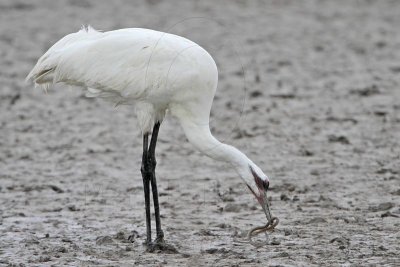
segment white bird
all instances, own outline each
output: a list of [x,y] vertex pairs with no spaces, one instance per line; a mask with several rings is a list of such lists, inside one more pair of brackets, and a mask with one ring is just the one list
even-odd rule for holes
[[[164,241],[164,236],[161,226],[155,171],[156,164],[155,149],[160,125],[167,111],[178,119],[188,140],[200,151],[213,159],[227,163],[237,172],[261,205],[270,223],[271,217],[266,193],[269,186],[269,179],[257,165],[235,147],[219,142],[211,133],[209,127],[209,116],[218,81],[218,70],[215,62],[208,52],[197,44],[185,38],[175,35],[152,30],[139,28],[123,29],[105,32],[100,32],[88,26],[75,33],[68,34],[52,46],[38,61],[27,77],[27,79],[46,89],[52,84],[61,83],[84,87],[87,91],[88,96],[106,98],[118,104],[124,103],[133,105],[143,136],[143,153],[141,170],[144,188],[146,219],[146,244],[149,250],[160,249],[172,249]],[[150,201],[150,183],[152,188],[156,225],[156,239],[152,243],[151,234]]]

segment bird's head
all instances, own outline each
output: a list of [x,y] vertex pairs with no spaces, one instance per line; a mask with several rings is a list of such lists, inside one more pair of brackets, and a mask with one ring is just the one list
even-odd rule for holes
[[267,194],[269,187],[269,178],[254,164],[250,164],[252,165],[248,165],[248,174],[245,180],[248,187],[257,200],[260,204],[267,218],[268,222],[270,222],[272,218],[270,211],[268,199]]

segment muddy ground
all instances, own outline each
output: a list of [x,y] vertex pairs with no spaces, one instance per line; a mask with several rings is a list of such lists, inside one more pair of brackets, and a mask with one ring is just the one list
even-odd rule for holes
[[[400,266],[400,227],[400,1],[243,1],[149,1],[41,1],[0,0],[0,266],[322,266]],[[85,98],[81,90],[59,85],[45,94],[23,80],[40,56],[58,39],[88,23],[100,30],[134,27],[150,28],[182,35],[199,43],[213,55],[219,67],[219,86],[212,112],[212,130],[216,137],[242,150],[267,173],[271,180],[272,213],[281,219],[279,226],[270,236],[262,248],[256,248],[245,242],[246,230],[264,223],[265,219],[259,206],[234,171],[201,155],[188,143],[176,119],[168,116],[161,127],[157,156],[162,220],[167,240],[179,250],[178,254],[146,253],[142,243],[145,237],[144,204],[140,171],[141,135],[131,106],[114,106],[101,100]],[[135,233],[135,243],[126,242],[130,233]]]

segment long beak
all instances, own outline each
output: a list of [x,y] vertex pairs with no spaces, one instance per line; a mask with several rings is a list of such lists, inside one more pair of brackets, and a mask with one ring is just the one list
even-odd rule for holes
[[269,222],[271,222],[272,216],[270,211],[268,199],[266,193],[263,198],[263,203],[261,204],[268,221]]

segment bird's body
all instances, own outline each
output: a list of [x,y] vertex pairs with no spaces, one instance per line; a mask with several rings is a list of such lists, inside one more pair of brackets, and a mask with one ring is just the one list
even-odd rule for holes
[[89,27],[78,32],[66,36],[48,50],[28,76],[28,78],[38,77],[44,73],[36,82],[45,86],[54,83],[62,82],[87,88],[87,95],[93,97],[102,97],[119,104],[133,104],[135,108],[142,131],[147,132],[151,130],[155,122],[163,119],[166,109],[176,116],[183,116],[195,112],[196,120],[203,124],[208,123],[209,113],[217,84],[218,74],[216,65],[213,59],[203,48],[191,41],[179,36],[147,29],[134,28],[103,32],[99,32]]
[[[78,32],[67,35],[51,47],[40,59],[26,78],[45,88],[54,83],[63,83],[87,88],[87,96],[105,98],[119,104],[131,104],[134,108],[144,137],[142,172],[145,193],[147,228],[147,242],[151,236],[150,229],[149,183],[151,182],[156,213],[157,241],[163,238],[158,211],[158,196],[155,178],[155,148],[159,127],[167,111],[178,118],[189,141],[200,151],[212,158],[228,163],[240,175],[262,206],[269,220],[271,219],[265,193],[268,186],[268,177],[246,156],[234,147],[220,142],[212,136],[209,127],[209,116],[217,86],[218,76],[217,66],[209,53],[192,41],[176,35],[145,29],[135,28],[104,32],[97,31],[88,26]],[[150,146],[147,138],[152,132]]]

